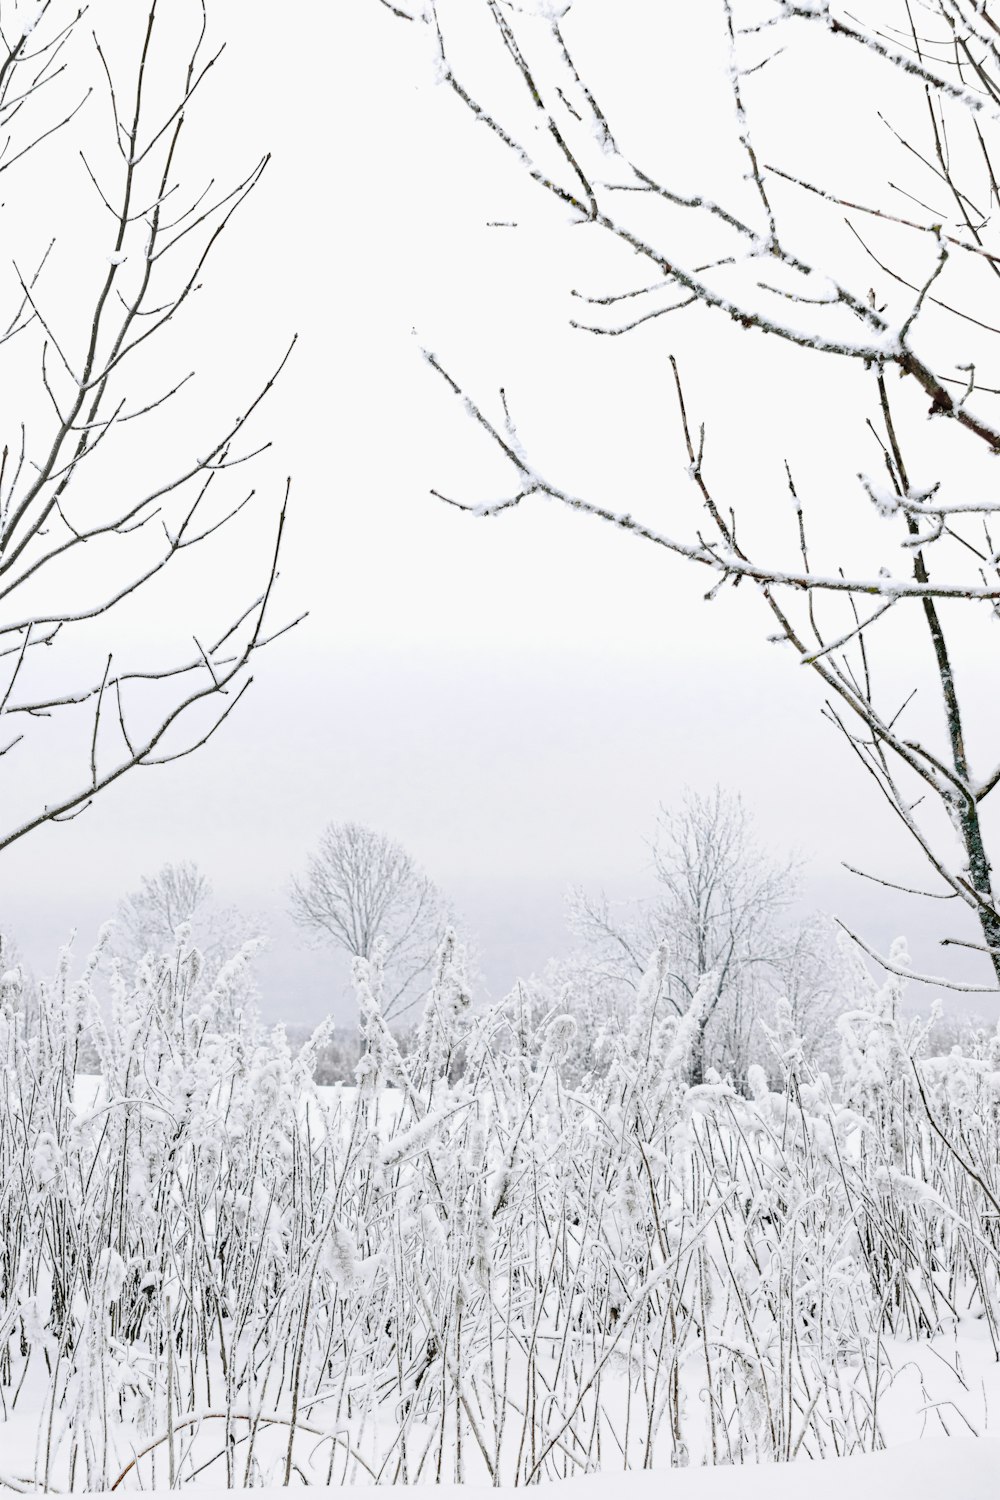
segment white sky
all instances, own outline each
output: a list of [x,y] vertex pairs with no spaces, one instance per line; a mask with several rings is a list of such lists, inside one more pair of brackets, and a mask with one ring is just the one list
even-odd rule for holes
[[[342,973],[328,956],[310,951],[282,917],[285,889],[325,821],[355,819],[397,836],[452,898],[478,943],[485,975],[495,993],[565,945],[561,898],[570,882],[628,897],[646,884],[646,847],[658,803],[719,782],[743,794],[765,842],[808,859],[806,903],[839,912],[878,945],[907,930],[920,967],[940,968],[936,906],[927,910],[842,874],[842,859],[906,881],[921,873],[859,767],[819,715],[821,698],[804,670],[765,642],[770,620],[748,590],[704,604],[708,576],[585,519],[537,506],[488,522],[464,517],[426,496],[430,485],[476,500],[502,492],[504,477],[459,409],[419,359],[419,341],[432,348],[486,405],[503,383],[525,436],[562,481],[627,510],[637,492],[666,518],[688,501],[666,353],[678,352],[723,478],[757,501],[773,482],[783,527],[780,454],[837,507],[862,460],[842,448],[825,412],[858,413],[858,394],[839,372],[786,383],[788,353],[746,334],[746,351],[720,365],[717,324],[699,311],[616,341],[572,331],[570,286],[617,290],[604,255],[544,199],[417,63],[413,31],[371,0],[312,7],[302,27],[276,32],[272,6],[216,0],[217,31],[231,40],[208,111],[197,119],[205,163],[248,164],[265,148],[275,160],[206,284],[192,362],[207,367],[224,413],[277,358],[289,331],[300,331],[300,348],[257,431],[276,440],[260,471],[276,490],[291,471],[294,502],[282,584],[289,613],[307,605],[310,620],[258,660],[251,696],[209,748],[167,770],[132,774],[75,823],[38,832],[2,857],[3,920],[42,970],[73,927],[84,947],[124,892],[167,860],[196,859],[224,901],[264,915],[276,939],[262,971],[269,1014],[311,1021],[332,1004],[346,1020]],[[619,91],[650,89],[672,68],[665,129],[682,129],[707,103],[675,15],[661,19],[663,52],[631,48],[655,6],[618,0]],[[786,99],[790,156],[806,102],[801,90]],[[218,566],[229,574],[252,560],[253,532]],[[728,137],[701,139],[716,171]],[[767,446],[775,424],[788,441],[776,457]],[[809,95],[822,110],[824,79],[810,79]]]

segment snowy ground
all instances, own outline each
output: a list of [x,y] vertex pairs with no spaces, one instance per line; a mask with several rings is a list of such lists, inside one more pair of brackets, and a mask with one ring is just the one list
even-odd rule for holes
[[[629,1500],[762,1500],[880,1500],[995,1500],[1000,1490],[1000,1439],[957,1438],[904,1444],[889,1451],[812,1464],[804,1473],[801,1466],[728,1467],[590,1475],[539,1488],[556,1490],[566,1500],[620,1500],[624,1492]],[[518,1495],[524,1491],[511,1487],[441,1484],[408,1486],[414,1500],[475,1500]],[[248,1491],[261,1500],[271,1500],[288,1492],[278,1488]],[[204,1499],[233,1495],[231,1490],[198,1488]],[[147,1493],[158,1495],[172,1492],[155,1490]]]

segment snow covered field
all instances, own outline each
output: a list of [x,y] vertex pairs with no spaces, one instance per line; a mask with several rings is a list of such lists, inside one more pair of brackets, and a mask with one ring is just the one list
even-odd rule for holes
[[[774,1069],[752,1068],[746,1094],[716,1078],[687,1084],[699,997],[686,1018],[664,1014],[654,963],[605,1074],[570,1084],[561,1069],[573,1022],[564,1014],[529,1015],[516,999],[473,1015],[458,949],[446,943],[414,1046],[404,1058],[380,1017],[378,965],[357,967],[367,1046],[356,1088],[317,1089],[311,1079],[312,1044],[298,1059],[243,1008],[244,962],[228,964],[210,987],[182,944],[172,963],[149,964],[101,1010],[87,974],[26,996],[8,975],[0,1019],[0,1476],[13,1490],[436,1483],[502,1487],[565,1481],[596,1497],[612,1483],[694,1496],[869,1493],[996,1494],[1000,1421],[1000,1216],[995,1175],[1000,1157],[1000,1073],[995,1036],[964,1057],[926,1058],[924,1029],[900,1022],[895,979],[841,1019],[841,1079],[810,1076],[786,1016],[773,1035]],[[100,1077],[78,1074],[81,1035],[98,1049]]]

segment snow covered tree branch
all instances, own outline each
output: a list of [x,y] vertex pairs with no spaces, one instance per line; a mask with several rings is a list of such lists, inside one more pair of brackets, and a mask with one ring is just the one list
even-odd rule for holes
[[[654,6],[486,0],[460,8],[449,0],[428,0],[416,14],[430,42],[443,108],[478,125],[479,154],[506,154],[530,176],[539,219],[569,221],[605,283],[573,291],[573,327],[600,338],[659,339],[664,396],[677,412],[670,465],[672,523],[665,526],[649,493],[590,494],[560,479],[510,417],[518,396],[506,378],[498,410],[461,377],[457,360],[435,347],[425,357],[511,475],[508,489],[483,502],[439,496],[481,517],[508,513],[538,498],[556,501],[708,570],[711,597],[748,582],[771,614],[775,635],[824,685],[828,712],[935,873],[938,890],[973,915],[995,982],[1000,985],[1000,917],[982,805],[1000,783],[998,748],[969,744],[971,704],[962,690],[963,655],[983,655],[1000,614],[1000,556],[992,459],[1000,452],[1000,326],[997,150],[1000,145],[1000,31],[987,2],[870,0],[851,11],[833,2],[722,0],[664,22]],[[738,391],[763,382],[767,425],[735,475],[727,451],[733,416],[716,392],[723,372]],[[875,666],[923,639],[908,691],[884,687]],[[662,54],[665,72],[626,93],[613,60]],[[788,461],[805,393],[810,396],[814,470]],[[824,450],[853,464],[831,493]],[[694,359],[675,350],[696,337],[709,369],[690,375]],[[911,698],[924,683],[936,702],[930,719]],[[639,434],[615,430],[609,441],[626,449]]]

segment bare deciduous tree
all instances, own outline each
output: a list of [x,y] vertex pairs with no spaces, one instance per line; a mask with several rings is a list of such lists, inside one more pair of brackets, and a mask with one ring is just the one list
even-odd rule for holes
[[[781,914],[795,895],[795,863],[774,859],[760,846],[741,800],[717,788],[706,796],[687,791],[676,808],[661,807],[651,855],[658,889],[652,899],[619,907],[577,891],[571,895],[571,927],[584,941],[599,974],[636,993],[656,949],[666,946],[663,1001],[678,1015],[685,1014],[708,975],[715,975],[711,992],[700,1018],[693,1053],[695,1082],[700,1082],[708,1065],[744,1078],[752,1050],[760,1050],[761,1038],[752,1037],[753,1022],[765,1015],[785,972],[802,967],[804,952],[812,944],[808,925],[787,932],[780,927]],[[797,966],[789,961],[792,952],[799,954]]]
[[862,1002],[861,998],[869,993],[869,976],[857,946],[829,916],[815,914],[800,925],[784,932],[769,965],[775,995],[785,1002],[790,1025],[803,1041],[808,1059],[814,1067],[837,1073],[840,1040],[837,1025],[838,1015]]
[[[429,32],[442,91],[506,152],[603,253],[604,284],[577,295],[575,326],[607,337],[698,322],[712,368],[685,382],[669,344],[663,349],[664,393],[678,410],[671,523],[635,492],[598,497],[565,485],[519,434],[512,417],[517,392],[507,389],[495,412],[433,352],[426,356],[513,474],[508,493],[465,508],[487,517],[547,497],[706,570],[712,596],[746,582],[771,614],[776,639],[821,680],[830,717],[934,872],[933,895],[968,910],[980,939],[945,938],[983,953],[992,970],[989,986],[934,979],[960,990],[993,989],[1000,980],[1000,909],[993,883],[983,805],[1000,784],[997,746],[973,744],[973,703],[961,675],[990,656],[1000,602],[996,483],[989,464],[1000,450],[999,243],[1000,25],[990,0],[865,0],[851,9],[833,0],[724,0],[669,15],[669,46],[648,90],[613,88],[622,56],[656,55],[658,6],[577,5],[540,0],[479,0],[460,9],[443,0],[397,10]],[[725,463],[734,411],[719,403],[711,435],[699,415],[734,366],[741,395],[751,382],[767,384],[762,426],[735,473]],[[815,470],[796,476],[784,458],[802,421],[810,432]],[[619,447],[640,440],[640,431],[615,433]]]
[[213,972],[239,950],[242,944],[260,934],[235,909],[219,907],[214,899],[211,883],[193,860],[175,864],[167,863],[154,874],[142,877],[138,886],[119,902],[109,946],[111,954],[130,964],[138,963],[146,954],[165,955],[175,947],[175,932],[184,923],[191,927],[191,939]]
[[[235,599],[237,541],[254,493],[231,473],[257,452],[247,444],[251,421],[288,355],[258,387],[228,395],[213,430],[190,363],[199,320],[191,318],[210,257],[265,169],[266,156],[232,186],[219,188],[210,170],[194,164],[187,139],[223,47],[210,48],[205,0],[115,10],[100,39],[80,24],[83,11],[57,0],[31,4],[0,0],[0,163],[7,312],[0,331],[5,390],[0,483],[0,748],[8,783],[0,849],[47,822],[72,818],[132,768],[167,764],[206,743],[250,685],[249,666],[258,649],[279,632],[268,620],[286,511],[267,522],[259,578]],[[37,758],[54,752],[62,756],[38,787]],[[44,249],[37,251],[39,216],[45,224]]]
[[420,998],[417,985],[429,973],[448,924],[448,911],[440,891],[397,842],[363,825],[350,822],[327,825],[302,877],[291,882],[291,913],[298,924],[354,958],[371,959],[378,943],[384,944],[385,1017],[400,1015]]

